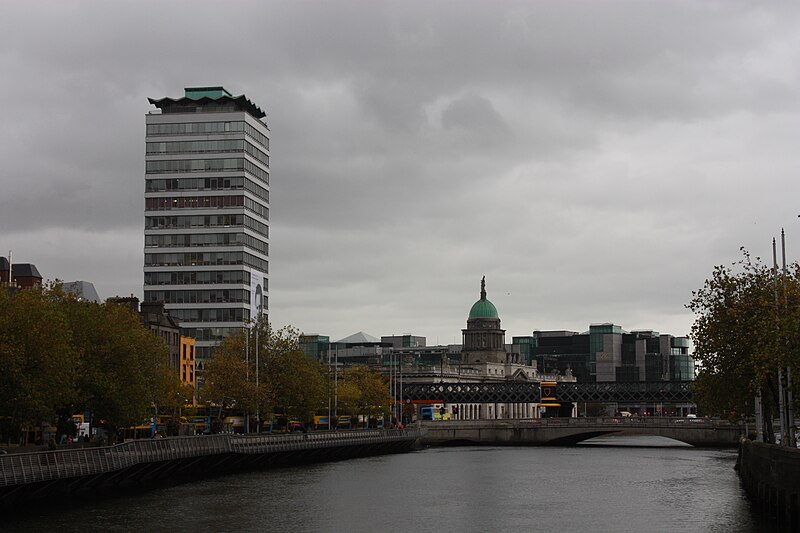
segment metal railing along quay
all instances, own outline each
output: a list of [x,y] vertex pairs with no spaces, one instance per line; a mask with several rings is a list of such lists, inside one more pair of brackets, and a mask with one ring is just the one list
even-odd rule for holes
[[0,455],[0,487],[18,485],[114,472],[140,464],[209,456],[221,454],[265,454],[294,451],[354,446],[416,440],[420,437],[421,429],[409,429],[357,430],[337,432],[301,433],[277,435],[271,434],[241,435],[227,434],[128,441],[112,446]]

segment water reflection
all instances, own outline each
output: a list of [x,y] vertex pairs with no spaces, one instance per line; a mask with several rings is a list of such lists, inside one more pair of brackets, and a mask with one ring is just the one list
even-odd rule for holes
[[128,531],[136,529],[180,531],[299,531],[404,532],[485,531],[644,532],[746,532],[758,530],[734,470],[736,451],[699,449],[684,446],[656,447],[653,438],[633,438],[634,446],[608,446],[609,441],[619,445],[621,437],[603,437],[598,443],[572,447],[477,447],[429,449],[413,453],[233,475],[92,504],[45,517],[34,517],[11,524],[10,531],[82,531],[100,529],[107,531]]
[[591,438],[583,441],[578,445],[603,446],[638,447],[679,447],[683,448],[687,447],[691,448],[692,446],[686,443],[665,437],[653,436],[630,436],[609,435]]

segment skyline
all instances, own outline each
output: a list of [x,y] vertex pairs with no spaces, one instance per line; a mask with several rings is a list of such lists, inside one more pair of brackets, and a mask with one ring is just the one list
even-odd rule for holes
[[588,1],[554,5],[407,2],[400,7],[362,2],[288,4],[239,2],[241,17],[221,17],[205,2],[113,4],[86,2],[34,6],[10,2],[0,38],[0,64],[7,75],[0,153],[5,166],[0,183],[0,254],[14,253],[14,262],[34,263],[46,279],[91,281],[102,298],[143,294],[144,115],[153,110],[146,98],[179,97],[188,86],[222,85],[235,95],[243,94],[266,111],[271,134],[271,227],[270,318],[275,326],[289,325],[338,340],[360,330],[375,336],[409,333],[426,337],[429,344],[460,343],[470,306],[479,298],[479,281],[485,274],[488,297],[497,307],[507,339],[540,330],[586,330],[591,323],[612,322],[628,330],[651,329],[678,336],[688,335],[694,316],[684,306],[716,266],[741,259],[740,246],[765,259],[771,256],[771,239],[786,227],[788,261],[799,257],[798,183],[800,104],[794,93],[800,74],[800,7],[786,1],[759,7],[746,2],[677,2],[659,5],[620,1],[599,6]]

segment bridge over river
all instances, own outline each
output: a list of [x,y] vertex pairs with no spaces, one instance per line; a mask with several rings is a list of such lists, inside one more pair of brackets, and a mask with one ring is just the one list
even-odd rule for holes
[[[561,402],[609,402],[620,403],[633,402],[653,404],[660,403],[693,402],[693,396],[690,381],[659,381],[655,382],[611,382],[589,383],[559,382],[553,390],[547,390],[552,401]],[[542,401],[540,382],[514,381],[498,381],[494,382],[469,383],[453,382],[407,383],[403,385],[402,397],[403,401],[441,401],[447,403],[521,403]]]
[[606,435],[641,435],[666,437],[698,447],[737,447],[739,440],[745,433],[744,426],[720,420],[693,418],[645,417],[602,417],[598,418],[562,418],[440,421],[422,421],[424,432],[421,443],[430,446],[481,444],[506,445],[572,445],[591,438]]

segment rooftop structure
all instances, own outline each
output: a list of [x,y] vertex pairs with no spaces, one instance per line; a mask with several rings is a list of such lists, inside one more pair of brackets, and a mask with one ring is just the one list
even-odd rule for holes
[[0,282],[5,283],[23,288],[30,288],[41,284],[43,277],[39,272],[35,265],[27,263],[18,263],[10,264],[9,260],[5,257],[0,257]]
[[61,285],[66,294],[72,294],[80,300],[88,301],[96,303],[102,303],[102,302],[94,286],[91,282],[83,281],[75,281],[71,282],[65,282]]

